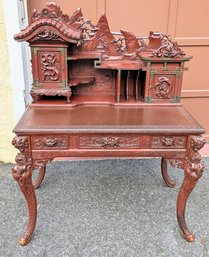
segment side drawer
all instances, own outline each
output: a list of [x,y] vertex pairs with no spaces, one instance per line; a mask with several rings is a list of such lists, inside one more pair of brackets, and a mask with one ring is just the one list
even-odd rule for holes
[[186,148],[186,137],[172,136],[153,136],[152,139],[151,144],[151,148],[165,149],[167,148],[176,149],[182,149]]
[[30,137],[32,138],[31,139],[32,149],[36,150],[53,149],[65,149],[69,148],[69,143],[68,136],[66,135],[34,135]]

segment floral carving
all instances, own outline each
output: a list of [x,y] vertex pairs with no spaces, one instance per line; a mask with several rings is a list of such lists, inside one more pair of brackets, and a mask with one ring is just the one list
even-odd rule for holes
[[41,57],[41,65],[43,73],[43,80],[45,81],[49,81],[49,80],[53,81],[57,81],[59,78],[59,72],[58,68],[56,64],[58,62],[57,55],[58,54],[50,53],[43,53]]
[[131,137],[126,136],[122,137],[104,136],[96,136],[98,137],[92,136],[83,136],[81,137],[80,138],[80,148],[133,148],[138,147],[140,146],[139,141],[139,137]]
[[166,146],[170,146],[174,145],[174,137],[161,137],[161,141],[163,145],[164,144]]
[[153,51],[153,57],[165,57],[170,58],[179,57],[183,57],[185,54],[179,47],[177,43],[172,41],[169,37],[169,36],[162,34],[162,38],[160,47],[156,50]]
[[165,99],[166,98],[170,98],[170,94],[172,86],[171,81],[166,77],[160,77],[159,76],[158,81],[155,86],[155,94],[157,97]]
[[185,137],[181,137],[165,136],[160,137],[158,136],[153,136],[152,139],[152,148],[181,148],[185,148],[186,139]]

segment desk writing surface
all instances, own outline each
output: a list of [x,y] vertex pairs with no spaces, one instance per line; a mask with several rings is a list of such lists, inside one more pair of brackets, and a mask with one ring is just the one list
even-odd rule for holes
[[154,133],[192,133],[196,134],[200,133],[204,133],[204,130],[182,106],[135,106],[123,106],[101,105],[95,105],[65,106],[36,106],[32,104],[28,107],[20,121],[15,128],[14,132],[30,133],[57,132],[55,133],[74,132],[115,132]]

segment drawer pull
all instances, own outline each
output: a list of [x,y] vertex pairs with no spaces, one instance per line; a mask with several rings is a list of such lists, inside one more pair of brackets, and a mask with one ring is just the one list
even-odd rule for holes
[[174,137],[161,137],[161,141],[163,145],[168,146],[173,146],[174,144]]
[[51,147],[55,146],[58,140],[57,138],[46,138],[45,140],[44,138],[44,143],[47,147]]

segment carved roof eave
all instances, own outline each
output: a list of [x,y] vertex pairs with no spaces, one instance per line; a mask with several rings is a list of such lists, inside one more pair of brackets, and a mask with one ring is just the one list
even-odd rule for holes
[[25,41],[30,42],[34,41],[34,37],[37,36],[40,31],[48,30],[52,30],[59,37],[64,41],[68,42],[77,43],[81,36],[81,32],[72,28],[68,25],[67,25],[62,22],[51,19],[39,19],[32,23],[28,26],[22,31],[14,36],[14,39],[20,42]]
[[188,61],[192,59],[192,56],[188,56],[176,57],[170,57],[172,58],[164,57],[154,57],[150,54],[145,53],[141,54],[141,59],[145,62],[163,62],[161,61],[166,62],[184,62]]

